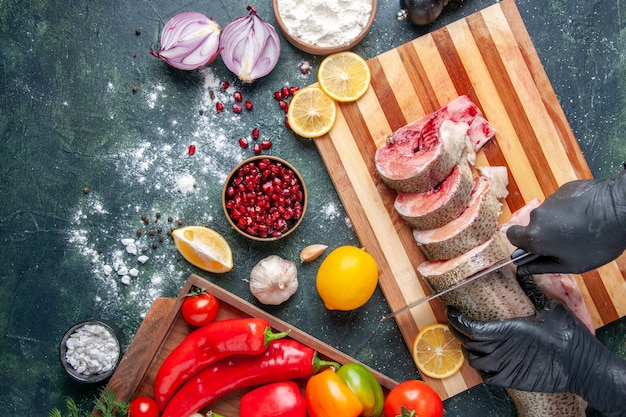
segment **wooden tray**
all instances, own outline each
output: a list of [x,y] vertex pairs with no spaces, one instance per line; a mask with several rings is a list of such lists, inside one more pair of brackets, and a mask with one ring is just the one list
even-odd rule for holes
[[[119,399],[127,401],[137,396],[145,395],[153,397],[153,382],[159,367],[169,353],[195,328],[187,325],[179,312],[183,299],[193,286],[204,288],[220,300],[220,309],[216,320],[238,317],[256,317],[266,319],[275,331],[291,330],[288,337],[299,341],[317,351],[320,358],[345,364],[358,361],[262,310],[216,285],[192,273],[186,282],[177,298],[157,298],[142,323],[108,384],[114,391]],[[226,417],[238,417],[239,399],[247,390],[240,390],[212,403],[208,408]],[[396,386],[397,382],[368,367],[382,385],[385,393]],[[303,389],[306,381],[302,380],[299,383]]]
[[[499,165],[508,167],[510,183],[501,221],[507,220],[510,213],[534,198],[543,199],[563,183],[578,178],[591,178],[591,174],[538,57],[514,2],[506,0],[376,57],[368,61],[372,76],[372,85],[364,97],[353,103],[340,103],[336,124],[329,133],[315,141],[361,243],[376,259],[380,268],[380,285],[392,312],[431,292],[415,270],[425,258],[415,243],[410,229],[393,209],[394,192],[382,183],[374,167],[374,153],[391,132],[412,121],[441,107],[464,93],[480,107],[498,132],[496,138],[479,153],[477,165]],[[626,314],[626,293],[623,289],[626,278],[626,256],[617,261],[577,278],[597,328]],[[444,306],[437,300],[396,317],[404,339],[409,347],[420,328],[434,322],[445,322]],[[459,374],[445,380],[426,379],[444,399],[481,382],[478,374],[466,364]]]

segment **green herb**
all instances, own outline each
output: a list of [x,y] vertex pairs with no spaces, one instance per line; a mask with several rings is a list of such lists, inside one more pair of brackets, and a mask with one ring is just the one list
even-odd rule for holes
[[[124,401],[118,400],[114,391],[108,387],[105,387],[96,399],[94,410],[87,417],[124,417],[128,415],[129,404]],[[53,409],[49,415],[49,417],[80,417],[78,406],[73,398],[67,397],[65,403],[67,412],[64,414],[58,409]]]

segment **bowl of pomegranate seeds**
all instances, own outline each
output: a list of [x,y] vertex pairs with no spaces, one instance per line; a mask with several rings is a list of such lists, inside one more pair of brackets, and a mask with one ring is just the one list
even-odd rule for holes
[[228,220],[234,229],[244,236],[254,240],[265,241],[272,241],[285,237],[298,227],[305,214],[307,202],[307,193],[305,184],[300,174],[291,164],[280,158],[272,156],[257,156],[248,159],[237,165],[228,176],[223,188],[222,202],[224,211]]

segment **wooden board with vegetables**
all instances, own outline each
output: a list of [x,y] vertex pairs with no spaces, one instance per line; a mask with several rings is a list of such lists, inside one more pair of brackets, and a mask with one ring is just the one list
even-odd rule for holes
[[[191,333],[198,328],[188,324],[183,317],[182,310],[183,301],[193,288],[203,288],[219,301],[219,309],[216,321],[241,318],[257,318],[269,322],[273,332],[290,332],[283,340],[294,340],[316,351],[320,359],[345,364],[359,362],[349,356],[271,315],[244,300],[197,275],[191,274],[176,299],[168,298],[157,298],[141,325],[117,368],[108,385],[117,395],[119,399],[127,401],[140,396],[154,397],[154,383],[160,368],[170,353]],[[239,415],[239,399],[251,389],[239,389],[211,403],[206,409],[224,416],[232,416]],[[385,394],[399,384],[397,382],[374,370],[367,368],[380,384]],[[300,378],[295,380],[303,393],[307,378]]]
[[[426,283],[415,270],[426,258],[415,242],[411,228],[394,209],[395,191],[385,185],[375,167],[374,154],[392,132],[436,110],[462,95],[466,95],[479,106],[487,120],[497,131],[495,139],[485,145],[476,157],[478,166],[506,166],[509,177],[508,194],[499,221],[506,221],[513,212],[534,199],[542,200],[560,185],[570,180],[591,178],[591,173],[538,57],[513,0],[505,0],[483,10],[369,60],[371,83],[369,90],[356,102],[339,103],[335,124],[328,134],[314,140],[362,245],[375,258],[380,270],[379,283],[392,312],[432,292]],[[621,290],[626,274],[626,255],[596,270],[575,277],[596,328],[626,315],[626,297]],[[395,317],[409,350],[419,330],[435,322],[446,323],[445,307],[438,299]],[[466,363],[456,375],[442,380],[424,378],[445,399],[481,382],[480,376]]]

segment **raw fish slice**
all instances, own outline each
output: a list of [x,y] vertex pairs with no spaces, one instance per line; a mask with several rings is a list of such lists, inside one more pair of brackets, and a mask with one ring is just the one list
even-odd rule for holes
[[424,192],[434,187],[446,178],[454,167],[460,160],[465,148],[465,137],[468,127],[466,123],[443,120],[436,133],[429,134],[426,142],[422,141],[422,126],[417,123],[412,123],[392,133],[384,145],[376,150],[375,157],[375,166],[384,183],[388,186],[402,192]]
[[473,184],[472,172],[467,164],[460,164],[454,167],[450,175],[441,183],[435,187],[423,193],[399,193],[394,202],[394,207],[400,215],[412,228],[421,230],[438,228],[458,217],[464,210],[468,204]]
[[447,260],[429,260],[425,261],[418,266],[417,270],[422,277],[435,289],[440,290],[448,287],[470,276],[491,266],[497,262],[509,256],[508,247],[499,237],[495,236],[485,242],[462,254],[454,258]]
[[468,206],[458,218],[436,229],[428,230],[413,230],[413,237],[428,259],[433,260],[452,259],[487,241],[494,233],[497,227],[497,221],[500,214],[501,205],[494,193],[490,191],[490,181],[484,177],[479,177],[474,180],[474,185]]

